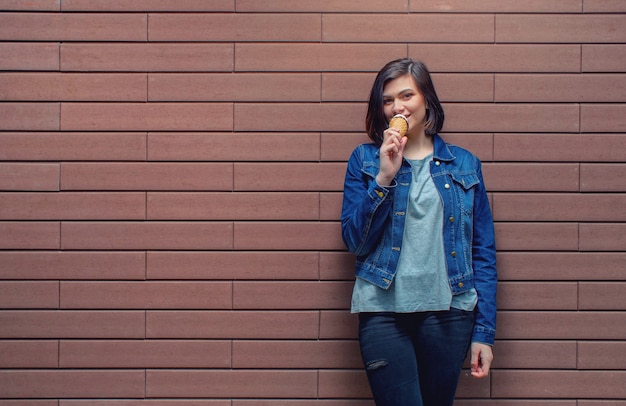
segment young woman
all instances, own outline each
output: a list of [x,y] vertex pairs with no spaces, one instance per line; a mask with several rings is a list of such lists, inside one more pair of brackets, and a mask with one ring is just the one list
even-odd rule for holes
[[[443,125],[444,113],[425,64],[411,59],[400,59],[388,63],[378,74],[372,86],[366,120],[366,130],[373,143],[357,146],[349,160],[345,180],[342,213],[342,235],[347,248],[356,255],[355,273],[356,277],[352,299],[352,313],[359,313],[359,339],[363,361],[374,398],[378,406],[452,406],[464,358],[471,347],[471,374],[478,379],[487,376],[492,362],[496,312],[496,290],[495,243],[492,217],[482,175],[480,161],[467,150],[445,143],[438,133]],[[388,128],[389,119],[398,114],[406,116],[409,131],[403,137],[397,128]]]

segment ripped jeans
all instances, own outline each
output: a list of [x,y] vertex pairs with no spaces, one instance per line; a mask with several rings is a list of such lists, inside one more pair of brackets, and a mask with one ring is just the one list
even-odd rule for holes
[[398,313],[359,313],[359,338],[363,362],[365,366],[370,387],[377,406],[453,406],[455,394],[464,360],[470,345],[474,322],[474,313],[453,308],[448,311],[442,311],[404,314]]

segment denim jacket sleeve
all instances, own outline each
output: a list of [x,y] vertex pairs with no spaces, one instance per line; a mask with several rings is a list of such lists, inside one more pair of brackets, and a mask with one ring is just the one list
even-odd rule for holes
[[348,162],[344,185],[344,193],[341,220],[343,240],[349,251],[359,256],[367,255],[377,244],[384,230],[386,220],[391,210],[395,186],[382,188],[376,183],[375,178],[378,170],[373,161],[366,162],[366,150],[374,145],[361,145],[354,150]]
[[495,236],[492,215],[483,179],[480,161],[478,161],[477,173],[480,180],[477,191],[474,196],[472,249],[472,264],[474,280],[474,285],[478,295],[474,332],[472,341],[493,345],[495,339],[496,319],[496,291],[497,281]]

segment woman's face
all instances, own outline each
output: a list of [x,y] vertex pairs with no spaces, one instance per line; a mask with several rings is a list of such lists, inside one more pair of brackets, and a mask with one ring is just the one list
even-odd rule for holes
[[423,129],[426,112],[426,105],[424,97],[418,89],[410,73],[390,81],[383,87],[383,106],[384,114],[387,120],[397,114],[401,114],[408,118],[409,126],[409,133],[413,133],[417,129]]

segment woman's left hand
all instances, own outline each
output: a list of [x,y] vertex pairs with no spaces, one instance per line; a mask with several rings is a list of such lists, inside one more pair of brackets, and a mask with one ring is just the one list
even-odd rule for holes
[[488,376],[493,359],[492,347],[488,345],[476,342],[471,344],[471,358],[470,362],[471,370],[471,375],[476,378],[483,378]]

